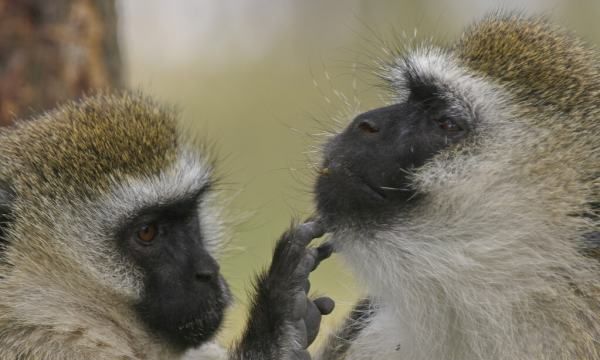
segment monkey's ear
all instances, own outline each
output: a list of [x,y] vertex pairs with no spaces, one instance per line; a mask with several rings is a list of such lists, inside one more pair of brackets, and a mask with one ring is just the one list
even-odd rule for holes
[[12,220],[13,216],[13,204],[15,195],[14,191],[8,182],[0,180],[0,257],[1,257],[3,250],[7,245],[6,230],[8,226]]
[[429,109],[442,109],[447,107],[447,102],[440,94],[440,89],[436,85],[425,82],[421,79],[417,79],[413,80],[409,83],[410,92],[409,101],[415,103],[422,104],[420,105],[424,106]]

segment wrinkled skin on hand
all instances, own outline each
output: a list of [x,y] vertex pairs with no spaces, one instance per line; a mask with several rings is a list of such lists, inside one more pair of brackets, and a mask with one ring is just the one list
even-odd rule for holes
[[309,275],[323,260],[329,257],[333,250],[331,245],[325,244],[317,248],[306,248],[313,239],[323,236],[326,230],[319,221],[312,221],[297,226],[293,226],[281,237],[276,246],[270,268],[263,274],[259,276],[256,285],[256,291],[247,328],[241,341],[235,350],[234,359],[255,360],[311,360],[307,347],[315,340],[319,330],[322,316],[332,312],[335,305],[333,299],[326,297],[311,299],[307,296],[310,289]]

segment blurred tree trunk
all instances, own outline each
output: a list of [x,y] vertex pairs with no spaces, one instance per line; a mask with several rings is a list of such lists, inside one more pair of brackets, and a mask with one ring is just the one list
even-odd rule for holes
[[117,17],[114,0],[0,0],[0,125],[8,125],[18,118],[22,118],[51,108],[58,102],[79,97],[84,93],[97,89],[118,87],[122,85],[120,55],[117,42]]

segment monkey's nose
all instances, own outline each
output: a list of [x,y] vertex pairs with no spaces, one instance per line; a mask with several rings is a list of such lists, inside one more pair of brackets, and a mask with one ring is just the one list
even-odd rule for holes
[[196,272],[195,277],[197,281],[204,282],[210,282],[215,281],[219,272],[217,271],[205,270],[207,271],[200,271]]
[[195,280],[203,282],[210,282],[214,281],[218,278],[220,267],[217,262],[210,262],[210,263],[197,266],[195,273]]
[[364,119],[360,121],[359,121],[357,125],[357,128],[363,132],[368,133],[375,133],[379,132],[379,128],[375,123],[375,122],[369,119]]

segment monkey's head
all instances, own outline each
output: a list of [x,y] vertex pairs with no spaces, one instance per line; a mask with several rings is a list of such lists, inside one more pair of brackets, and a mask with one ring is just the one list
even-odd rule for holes
[[[407,251],[418,250],[419,246],[463,249],[478,236],[490,238],[489,233],[516,231],[511,241],[530,241],[537,228],[539,241],[549,232],[558,231],[575,246],[577,234],[594,229],[593,204],[598,202],[600,87],[600,74],[596,55],[569,34],[540,19],[508,15],[494,15],[475,24],[455,43],[449,46],[424,45],[397,56],[383,68],[383,77],[389,85],[393,100],[390,105],[361,114],[324,146],[322,170],[315,187],[318,212],[338,233],[350,229],[375,233],[395,234]],[[377,235],[361,239],[376,247]],[[347,241],[340,237],[340,245]]]
[[[36,119],[21,123],[1,133],[0,148],[2,184],[2,249],[0,259],[0,286],[2,294],[9,294],[17,303],[21,295],[29,297],[23,303],[22,313],[38,314],[41,306],[48,313],[57,314],[56,319],[39,318],[39,323],[59,330],[67,326],[61,323],[61,312],[76,311],[126,327],[122,320],[140,321],[156,336],[181,349],[201,344],[214,335],[222,321],[224,310],[229,301],[229,293],[214,256],[221,234],[218,207],[214,206],[212,166],[206,154],[182,139],[173,112],[136,93],[116,95],[99,95],[63,106]],[[9,314],[18,322],[27,323],[27,315]]]

